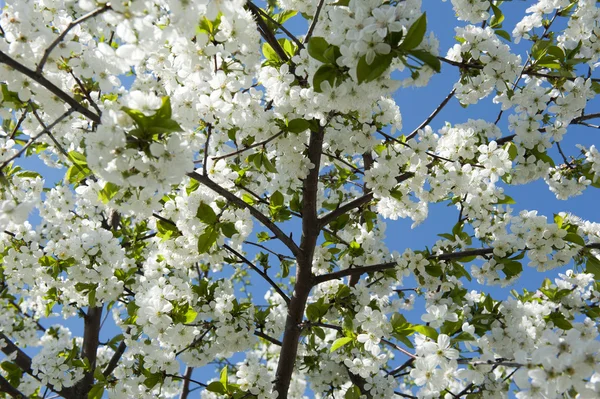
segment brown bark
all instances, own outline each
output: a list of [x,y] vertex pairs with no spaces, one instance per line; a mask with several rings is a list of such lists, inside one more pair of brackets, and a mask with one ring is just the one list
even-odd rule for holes
[[308,158],[314,165],[303,184],[302,236],[299,253],[297,259],[296,283],[288,310],[279,361],[276,373],[274,389],[278,394],[278,399],[287,399],[291,377],[294,370],[301,331],[301,326],[308,296],[314,284],[312,270],[312,264],[314,252],[320,230],[319,221],[317,215],[317,204],[318,182],[323,141],[324,129],[320,127],[318,131],[311,132],[308,148]]

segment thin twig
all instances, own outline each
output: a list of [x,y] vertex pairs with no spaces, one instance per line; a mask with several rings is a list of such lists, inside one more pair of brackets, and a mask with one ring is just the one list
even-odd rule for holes
[[[64,156],[69,160],[69,156],[65,149],[62,146],[56,139],[52,134],[48,127],[46,126],[44,121],[42,120],[37,111],[33,107],[33,113],[35,117],[36,118],[43,129],[46,130],[48,135],[56,146],[59,151]],[[79,168],[82,169],[82,167]]]
[[50,54],[55,47],[62,41],[69,31],[81,23],[102,13],[112,8],[107,2],[105,5],[90,12],[75,20],[70,22],[66,28],[46,49],[36,69],[36,74],[41,74],[45,64],[47,61]]
[[295,260],[295,258],[285,255],[279,253],[274,251],[263,245],[254,242],[248,241],[244,241],[245,245],[246,244],[252,245],[265,250],[278,257],[278,258],[283,259]]
[[271,231],[283,244],[287,246],[294,255],[298,255],[300,251],[298,246],[291,237],[287,236],[276,224],[256,208],[248,204],[231,192],[212,180],[208,176],[204,176],[195,172],[191,172],[186,175],[209,188],[218,194],[224,197],[229,201],[241,208],[248,209],[252,216],[255,218]]
[[212,124],[209,123],[207,126],[207,131],[206,140],[204,148],[203,161],[203,175],[207,177],[207,168],[208,154],[209,148],[210,138],[212,134]]
[[278,137],[285,133],[284,131],[281,131],[267,139],[253,144],[236,151],[223,155],[216,157],[212,157],[210,158],[214,161],[227,158],[238,155],[244,152],[249,150],[260,146],[264,146]]
[[90,93],[79,78],[74,74],[72,70],[69,71],[69,72],[76,82],[80,89],[84,94],[84,95],[90,104],[96,111],[99,116],[101,116],[102,112],[95,101],[92,98]]
[[269,277],[267,273],[263,271],[251,262],[245,257],[225,243],[222,247],[238,257],[242,262],[246,264],[256,272],[272,286],[284,300],[289,306],[290,299],[276,283]]
[[276,339],[265,334],[262,331],[256,330],[254,332],[255,335],[268,341],[273,344],[278,346],[282,346],[282,342]]
[[415,137],[418,133],[418,131],[422,129],[428,125],[437,115],[447,104],[454,95],[456,91],[455,87],[445,98],[438,106],[429,116],[428,118],[409,134],[406,138],[407,141]]
[[320,0],[318,4],[310,26],[304,39],[304,43],[308,43],[308,42],[312,36],[313,33],[317,23],[322,8],[324,4],[324,0]]
[[11,162],[15,159],[20,157],[29,147],[43,135],[50,132],[50,131],[64,119],[74,112],[75,110],[71,108],[59,117],[52,123],[45,128],[39,133],[31,138],[17,153],[5,161],[0,166],[0,171],[5,167]]
[[[25,119],[29,111],[27,108],[26,108],[22,113],[16,124],[11,133],[9,137],[9,139],[14,139],[18,131],[18,130]],[[33,105],[30,106],[33,108]]]
[[290,39],[296,43],[299,49],[304,49],[304,44],[294,35],[288,30],[280,23],[275,20],[268,14],[264,12],[261,8],[257,7],[259,13],[269,20],[271,22],[278,26],[278,28],[282,30]]

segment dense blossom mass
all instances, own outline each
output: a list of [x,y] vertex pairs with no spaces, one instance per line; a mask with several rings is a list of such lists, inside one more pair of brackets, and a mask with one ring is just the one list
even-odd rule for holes
[[[515,211],[504,188],[543,180],[557,199],[565,200],[600,187],[600,154],[596,145],[577,145],[570,154],[560,146],[574,124],[597,130],[600,77],[600,3],[594,0],[535,0],[512,28],[504,20],[514,3],[489,0],[452,0],[455,44],[443,49],[418,0],[114,0],[6,0],[0,16],[0,345],[0,397],[129,398],[325,398],[348,399],[421,398],[600,398],[600,224],[560,211],[548,216],[534,210]],[[458,223],[425,246],[398,252],[386,242],[386,224],[407,217],[415,227],[427,219],[429,204],[444,202],[457,208]],[[405,88],[427,86],[434,75],[449,70],[460,75],[449,94],[415,131],[407,130],[395,99]],[[495,120],[471,119],[441,123],[435,116],[452,100],[469,107],[486,99],[499,114]],[[522,277],[525,266],[550,275],[538,289],[493,298],[489,286],[509,287]]]

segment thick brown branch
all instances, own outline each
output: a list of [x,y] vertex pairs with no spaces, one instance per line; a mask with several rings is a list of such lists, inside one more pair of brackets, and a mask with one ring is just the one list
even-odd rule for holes
[[28,399],[28,396],[27,396],[14,387],[1,375],[0,376],[0,392],[3,392],[16,399]]
[[96,114],[85,107],[54,84],[44,77],[15,60],[10,57],[1,51],[0,52],[0,63],[3,63],[27,76],[41,85],[69,105],[76,111],[80,113],[95,123],[99,124],[101,120],[99,115]]
[[320,231],[317,213],[317,200],[321,158],[324,136],[324,127],[320,127],[317,131],[311,131],[308,147],[307,159],[314,165],[303,182],[302,213],[302,237],[299,252],[297,256],[296,281],[292,298],[288,309],[279,361],[277,366],[274,390],[277,394],[278,399],[287,399],[290,382],[294,370],[300,337],[302,329],[301,324],[304,315],[307,299],[314,284],[312,270],[312,265],[315,248]]
[[371,201],[373,198],[373,193],[371,192],[355,199],[345,204],[325,215],[319,219],[319,225],[321,228],[329,223],[333,221],[340,216]]
[[304,49],[304,44],[294,35],[288,30],[280,23],[273,19],[270,15],[265,12],[260,8],[255,5],[255,6],[260,14],[270,22],[274,24],[286,34],[291,40],[295,42],[299,49]]
[[98,305],[94,307],[90,306],[87,313],[84,318],[84,328],[82,350],[82,358],[87,359],[90,365],[90,370],[85,373],[83,378],[74,386],[75,394],[79,397],[86,397],[93,385],[94,381],[94,377],[93,373],[96,367],[97,351],[99,344],[99,336],[101,324],[101,319],[103,307]]
[[[0,341],[4,344],[1,349],[4,354],[8,356],[13,355],[14,357],[13,361],[19,368],[39,381],[42,380],[34,374],[31,367],[32,363],[32,359],[13,343],[4,333],[0,332]],[[66,398],[73,398],[73,388],[64,388],[61,390],[55,389],[51,384],[47,384],[48,388],[52,391]]]
[[256,5],[249,1],[245,3],[247,7],[253,15],[257,25],[259,32],[263,38],[272,48],[276,52],[278,56],[282,61],[286,62],[290,61],[289,58],[277,40],[275,36],[266,24],[261,15],[260,10]]
[[90,12],[73,21],[71,21],[65,29],[46,49],[36,69],[36,74],[41,74],[50,54],[55,47],[63,40],[70,30],[86,20],[94,17],[98,15],[103,13],[111,8],[110,4],[106,3],[105,5]]
[[290,299],[283,291],[268,275],[268,274],[261,270],[244,256],[228,245],[224,243],[223,247],[230,252],[236,256],[244,263],[247,265],[262,277],[266,281],[271,285],[284,300],[289,307]]
[[224,197],[229,201],[242,208],[248,209],[252,216],[260,222],[274,234],[282,243],[288,247],[293,254],[297,256],[300,250],[296,243],[288,236],[273,222],[261,212],[215,182],[211,180],[208,176],[204,176],[195,172],[187,173],[187,176],[195,180],[209,188],[218,194]]
[[188,396],[190,392],[190,381],[194,368],[190,366],[186,366],[186,368],[182,380],[183,378],[183,385],[181,393],[179,398],[182,399],[187,399]]

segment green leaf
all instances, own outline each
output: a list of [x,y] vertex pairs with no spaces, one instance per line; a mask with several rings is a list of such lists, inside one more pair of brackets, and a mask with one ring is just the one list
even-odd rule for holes
[[552,45],[552,41],[548,40],[539,40],[535,42],[536,43],[532,46],[531,53],[533,59],[538,60],[543,57],[546,53],[547,52],[547,48]]
[[496,29],[495,31],[496,35],[509,42],[512,42],[511,37],[509,33],[507,31],[499,29]]
[[148,126],[148,117],[142,112],[138,110],[133,109],[126,107],[122,107],[121,109],[134,120],[135,123],[142,133],[146,131]]
[[188,195],[188,196],[199,188],[200,184],[197,180],[191,179],[189,183],[186,188],[186,192]]
[[564,218],[562,217],[558,214],[554,214],[554,221],[557,225],[559,229],[561,229],[564,221]]
[[362,395],[360,389],[360,388],[355,385],[351,386],[346,392],[344,396],[344,399],[360,399],[361,395]]
[[292,133],[297,133],[295,134],[301,133],[309,129],[311,124],[307,121],[303,119],[299,118],[291,120],[288,124],[288,131]]
[[160,382],[161,376],[161,375],[157,373],[158,374],[150,374],[144,381],[144,385],[148,388],[150,389]]
[[197,216],[199,220],[208,225],[214,225],[217,221],[217,216],[211,206],[203,202],[201,202],[198,208],[196,216]]
[[68,154],[70,160],[76,165],[80,165],[84,167],[87,167],[87,161],[85,155],[82,154],[76,151],[70,151]]
[[278,191],[276,191],[271,195],[270,200],[270,205],[273,207],[278,207],[283,206],[284,202],[284,197],[282,193]]
[[161,220],[156,220],[156,224],[158,232],[157,231],[157,236],[163,240],[163,241],[170,238],[174,238],[178,237],[182,235],[180,231],[178,230],[176,226],[168,222]]
[[222,382],[218,381],[214,381],[209,384],[206,388],[209,392],[213,392],[219,394],[223,394],[223,395],[227,394],[225,387]]
[[117,194],[119,190],[119,186],[113,183],[109,182],[107,182],[103,188],[99,193],[99,199],[105,204],[106,204]]
[[350,337],[343,337],[335,340],[332,345],[330,351],[330,353],[335,351],[341,347],[351,342],[352,342],[353,339]]
[[324,63],[329,63],[329,60],[324,56],[325,52],[328,48],[330,46],[328,42],[322,37],[311,37],[309,41],[307,46],[307,50],[310,56],[315,59]]
[[198,314],[195,310],[190,307],[186,312],[185,315],[185,323],[189,324],[190,323],[194,322]]
[[155,118],[160,119],[171,119],[172,113],[171,108],[170,97],[166,96],[162,98],[162,102],[161,106],[156,112],[154,115]]
[[225,389],[226,390],[227,390],[228,380],[228,373],[227,366],[224,366],[220,373],[220,381],[223,385]]
[[497,204],[514,204],[516,203],[514,199],[511,197],[505,194],[503,199],[498,199]]
[[391,54],[377,54],[371,64],[368,64],[366,60],[366,56],[361,57],[358,63],[357,68],[357,75],[358,83],[368,82],[376,79],[382,75],[389,67],[391,64],[393,57]]
[[492,3],[490,3],[494,15],[490,21],[490,27],[493,28],[501,26],[501,25],[505,18],[501,10],[497,6]]
[[221,223],[220,226],[221,232],[228,238],[232,238],[232,236],[238,233],[238,232],[235,227],[235,223],[231,222],[227,222],[225,223]]
[[219,236],[219,231],[212,226],[207,226],[205,231],[198,239],[198,252],[201,254],[208,252],[210,249],[216,242]]
[[575,233],[567,233],[563,239],[566,241],[574,243],[583,247],[584,245],[585,247],[585,242],[583,238],[577,234]]
[[426,65],[432,68],[435,72],[439,73],[441,70],[441,63],[439,59],[435,56],[428,52],[423,50],[410,50],[409,53],[420,60]]
[[590,273],[593,274],[596,280],[600,280],[600,260],[599,260],[592,255],[590,253],[587,258],[586,267],[586,273]]
[[72,165],[67,171],[65,177],[68,182],[72,184],[78,183],[80,182],[92,174],[92,171],[86,166],[76,165]]
[[262,47],[262,52],[266,59],[275,62],[279,62],[281,61],[279,57],[275,51],[270,44],[265,42]]
[[502,270],[508,279],[520,274],[523,270],[522,265],[520,262],[512,260],[503,260],[500,262],[504,265]]
[[426,13],[423,13],[411,26],[408,31],[403,41],[400,46],[400,49],[406,51],[411,50],[415,48],[420,45],[424,37],[426,30]]
[[438,332],[433,328],[429,326],[421,325],[412,325],[411,328],[414,331],[422,334],[434,340],[437,340],[438,336]]
[[88,393],[87,398],[90,399],[101,399],[104,393],[105,388],[103,382],[93,385],[92,387]]
[[313,78],[313,87],[316,92],[322,92],[321,83],[327,80],[333,88],[337,74],[337,70],[335,66],[328,64],[324,64],[317,70]]

